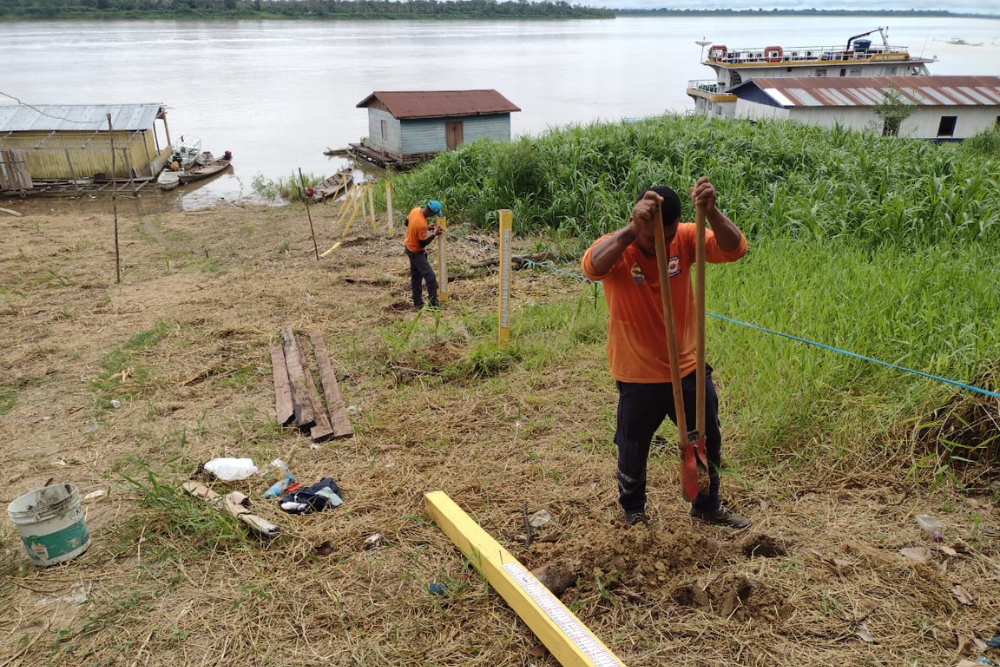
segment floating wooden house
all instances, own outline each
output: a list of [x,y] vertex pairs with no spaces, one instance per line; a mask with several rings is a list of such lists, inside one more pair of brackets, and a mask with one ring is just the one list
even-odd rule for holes
[[497,140],[509,140],[511,136],[510,114],[521,110],[495,90],[465,90],[461,91],[376,91],[357,104],[358,108],[368,108],[369,136],[359,144],[350,144],[347,154],[373,163],[381,167],[406,167],[428,159],[441,151],[453,150],[463,143],[486,137]]
[[110,180],[113,173],[116,180],[145,181],[159,173],[170,153],[170,138],[163,104],[120,104],[116,105],[0,105],[0,191],[52,190],[62,188],[71,190]]
[[[812,125],[831,127],[838,124],[842,127],[937,141],[958,141],[1000,124],[1000,76],[930,76],[819,78],[754,78],[730,90],[736,97],[735,117],[752,119],[773,118],[789,119]],[[876,113],[878,107],[888,104],[905,105],[910,113],[894,128],[886,127],[886,121]]]

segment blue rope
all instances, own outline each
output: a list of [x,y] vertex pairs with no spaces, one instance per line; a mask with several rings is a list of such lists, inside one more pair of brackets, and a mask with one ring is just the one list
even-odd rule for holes
[[714,318],[764,332],[779,336],[841,354],[923,377],[996,398],[1000,398],[1000,393],[993,392],[988,390],[901,366],[810,340],[747,323],[712,313],[705,313]]
[[[1000,399],[1000,393],[901,366],[810,340],[712,313],[706,312],[708,316],[741,326],[782,337],[830,351],[922,377],[995,398]],[[586,276],[562,270],[518,256],[521,261],[575,278],[590,282],[601,282],[599,281],[590,281]],[[493,247],[449,233],[454,238],[495,250]]]

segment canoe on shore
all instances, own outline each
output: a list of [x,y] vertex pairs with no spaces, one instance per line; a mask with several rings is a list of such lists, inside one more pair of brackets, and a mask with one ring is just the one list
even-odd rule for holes
[[353,183],[353,171],[348,168],[339,171],[312,188],[312,193],[309,197],[310,201],[319,202],[344,194]]
[[203,165],[190,167],[179,175],[180,184],[184,184],[203,179],[216,174],[224,170],[229,167],[232,159],[220,158],[211,161]]

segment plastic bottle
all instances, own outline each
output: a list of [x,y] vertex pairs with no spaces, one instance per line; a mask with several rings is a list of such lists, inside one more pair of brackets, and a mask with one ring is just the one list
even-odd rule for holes
[[294,482],[294,478],[287,466],[281,459],[276,459],[270,464],[280,470],[282,477],[264,493],[264,498],[276,498],[282,494]]
[[939,542],[943,540],[942,533],[943,528],[940,522],[936,517],[929,515],[922,514],[915,517],[919,525],[927,535],[932,537],[935,542]]

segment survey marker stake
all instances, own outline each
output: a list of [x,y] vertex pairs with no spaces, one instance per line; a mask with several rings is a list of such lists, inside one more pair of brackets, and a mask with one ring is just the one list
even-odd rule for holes
[[317,261],[320,259],[313,223],[311,218],[311,214],[309,206],[309,197],[306,193],[306,183],[300,167],[298,169],[302,190],[304,200],[310,227],[311,236]]
[[425,494],[425,503],[428,513],[469,560],[535,634],[563,667],[625,667],[623,663],[592,633],[529,571],[475,522],[441,490]]

